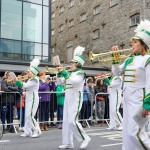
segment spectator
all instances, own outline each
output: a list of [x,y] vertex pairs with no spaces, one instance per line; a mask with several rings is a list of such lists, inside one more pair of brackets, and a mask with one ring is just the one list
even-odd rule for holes
[[48,80],[46,80],[45,74],[44,72],[40,72],[39,75],[39,121],[41,122],[40,125],[40,129],[43,131],[44,130],[48,131],[48,128],[47,123],[49,119],[50,107],[50,93],[49,84]]
[[89,91],[87,83],[85,81],[83,88],[82,93],[83,91],[83,101],[80,113],[80,117],[81,121],[80,122],[83,128],[87,127],[86,126],[85,121],[83,120],[88,119],[89,119],[88,116],[89,118],[88,113],[88,99]]
[[[20,122],[19,127],[20,125],[19,129],[20,131],[24,131],[23,126],[24,128],[25,120],[25,95],[23,93],[23,89],[20,87],[18,87],[18,90],[19,94],[17,94],[17,104],[16,102],[17,113],[18,119]],[[23,72],[21,75],[22,79],[22,81],[27,82],[28,78],[27,80],[27,72]]]
[[96,84],[95,90],[96,98],[97,105],[94,107],[98,108],[96,109],[97,111],[97,115],[98,119],[101,119],[100,124],[102,122],[103,123],[102,119],[103,120],[104,119],[105,111],[105,105],[106,95],[102,93],[106,93],[107,91],[107,87],[104,83],[102,79],[97,79]]
[[[14,107],[16,100],[16,93],[13,93],[18,91],[18,88],[15,83],[16,81],[16,75],[12,72],[5,72],[5,74],[1,84],[1,90],[5,92],[5,93],[2,94],[2,103],[1,118],[3,125],[5,124],[5,120],[7,120],[7,125],[8,123],[7,127],[9,131],[13,133],[15,132],[14,127],[12,124],[13,124],[13,113]],[[5,126],[3,126],[3,127],[5,131]]]
[[56,82],[55,78],[51,78],[50,83],[49,81],[49,86],[51,94],[50,99],[50,118],[51,124],[50,122],[50,127],[54,127],[55,126],[54,121],[54,113],[56,109],[57,105],[56,107],[57,103],[56,101],[57,97],[56,99],[56,92],[55,94],[56,88]]
[[58,120],[57,125],[60,130],[62,127],[63,113],[64,100],[65,96],[65,84],[60,84],[62,85],[57,85],[56,89],[57,103],[57,122]]
[[[93,78],[89,78],[87,81],[89,89],[88,102],[88,115],[89,117],[87,118],[93,119],[94,117],[93,110],[94,110],[95,96],[95,88],[93,80]],[[91,121],[88,122],[90,123],[88,124],[93,125]]]

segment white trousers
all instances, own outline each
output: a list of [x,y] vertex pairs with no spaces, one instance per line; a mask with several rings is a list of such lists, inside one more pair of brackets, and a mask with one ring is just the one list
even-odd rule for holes
[[72,91],[67,92],[66,90],[65,96],[63,116],[63,121],[62,138],[62,144],[73,144],[73,136],[75,136],[78,141],[82,141],[86,139],[87,139],[91,138],[86,134],[81,125],[78,121],[79,112],[80,112],[82,105],[82,101],[83,101],[82,97],[81,92],[77,91],[71,92]]
[[126,150],[150,150],[150,140],[147,133],[145,131],[145,127],[142,129],[139,128],[138,124],[134,121],[133,116],[135,115],[136,111],[142,107],[143,99],[143,94],[144,96],[143,89],[139,89],[135,91],[129,88],[126,88],[124,91],[124,97],[123,114],[123,148],[121,149]]
[[116,122],[120,125],[122,125],[122,120],[123,120],[121,115],[119,111],[119,109],[122,99],[121,95],[121,91],[115,90],[114,90],[110,92],[109,99],[109,109],[110,123],[109,127],[112,128],[116,126]]
[[35,99],[29,100],[31,101],[27,100],[25,102],[25,121],[24,132],[27,136],[28,135],[35,131],[39,131],[40,130],[39,125],[35,119],[36,118],[34,118],[38,108],[39,103],[39,99],[36,99],[36,96]]

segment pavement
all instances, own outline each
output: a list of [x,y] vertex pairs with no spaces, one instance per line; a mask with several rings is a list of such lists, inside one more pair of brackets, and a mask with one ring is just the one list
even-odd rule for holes
[[[41,136],[37,138],[25,137],[21,137],[19,136],[23,133],[19,131],[18,130],[17,134],[13,133],[5,133],[0,141],[0,150],[58,150],[58,146],[61,145],[62,135],[62,130],[54,127],[55,128],[49,128],[49,131],[43,131]],[[108,127],[106,124],[102,125],[97,124],[97,125],[92,126],[84,128],[84,129],[86,132],[91,138],[91,140],[87,150],[113,150],[111,149],[117,150],[121,150],[122,144],[122,132],[120,131],[115,130],[111,131],[105,129]],[[81,142],[80,144],[74,137],[74,143],[75,147],[74,150],[79,150]]]

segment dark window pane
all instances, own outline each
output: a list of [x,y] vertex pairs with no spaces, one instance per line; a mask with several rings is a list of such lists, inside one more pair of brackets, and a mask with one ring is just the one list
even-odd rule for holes
[[43,0],[43,5],[45,5],[49,6],[49,0]]
[[48,38],[49,40],[48,36],[49,30],[49,25],[48,27],[49,23],[49,14],[48,16],[49,12],[48,9],[49,11],[48,7],[43,7],[43,43],[48,43]]
[[42,63],[43,62],[49,62],[48,57],[43,57]]
[[42,7],[43,6],[29,3],[24,3],[23,6],[23,40],[27,41],[36,42],[40,42],[41,44],[42,40]]
[[48,47],[48,45],[47,44],[43,44],[43,56],[49,56]]
[[21,57],[21,43],[20,41],[10,40],[5,40],[1,39],[0,42],[0,57],[3,59],[19,59],[20,61]]
[[28,2],[32,2],[38,4],[42,4],[42,0],[28,0]]
[[21,25],[22,9],[22,2],[14,0],[2,0],[1,5],[2,5],[1,8],[1,37],[3,38],[12,39],[21,40]]
[[28,42],[24,42],[23,45],[23,54],[36,55],[41,55],[41,44]]

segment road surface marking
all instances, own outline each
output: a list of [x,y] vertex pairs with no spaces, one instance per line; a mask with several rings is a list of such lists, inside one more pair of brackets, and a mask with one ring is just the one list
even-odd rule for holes
[[121,145],[123,143],[117,143],[113,144],[103,145],[100,146],[102,147],[106,147],[118,145]]
[[11,141],[9,140],[3,140],[1,141],[0,139],[0,143],[3,143]]

